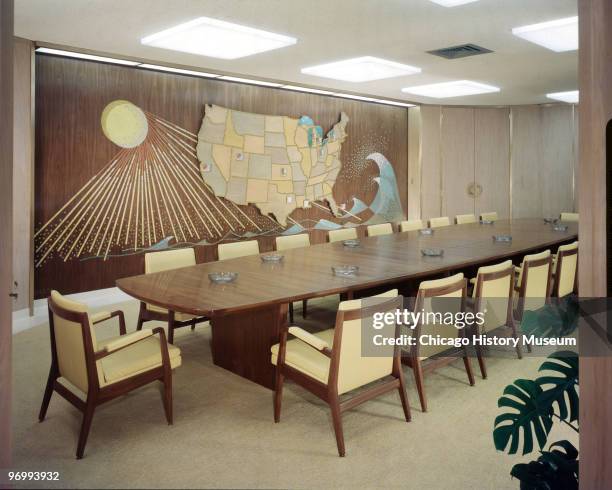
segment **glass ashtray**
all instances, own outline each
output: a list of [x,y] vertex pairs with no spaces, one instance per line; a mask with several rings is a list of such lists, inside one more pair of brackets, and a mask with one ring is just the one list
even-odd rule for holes
[[433,248],[424,248],[426,249],[421,249],[421,253],[423,256],[434,257],[438,257],[443,256],[444,252],[444,250],[443,249]]
[[434,234],[434,230],[431,228],[424,228],[418,231],[422,235],[432,235]]
[[238,272],[212,272],[208,274],[208,276],[210,281],[217,284],[225,284],[230,283],[236,280],[238,276]]
[[563,232],[567,231],[568,230],[568,226],[567,225],[555,224],[552,228],[554,231]]
[[341,277],[352,277],[356,275],[359,271],[359,267],[355,265],[340,265],[336,266],[332,266],[332,271],[334,275]]
[[283,255],[274,253],[273,254],[269,254],[261,255],[260,257],[262,262],[267,263],[278,263],[282,261],[284,257]]
[[498,242],[506,242],[504,243],[512,242],[512,236],[510,235],[493,235],[493,241]]
[[359,246],[360,244],[360,240],[356,239],[347,239],[342,242],[345,247],[354,248]]
[[558,221],[557,218],[549,217],[547,218],[543,218],[545,224],[549,224],[556,223]]
[[480,220],[480,224],[485,225],[493,225],[494,223],[494,221],[492,220]]

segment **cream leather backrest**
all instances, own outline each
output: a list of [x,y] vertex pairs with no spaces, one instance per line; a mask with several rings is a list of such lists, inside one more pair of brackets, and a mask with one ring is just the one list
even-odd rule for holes
[[473,214],[465,214],[461,215],[457,215],[456,218],[456,223],[458,224],[462,224],[475,223],[477,220],[475,215]]
[[[86,363],[85,348],[82,328],[80,323],[69,321],[53,313],[53,323],[58,365],[60,376],[68,380],[71,384],[75,386],[85,393],[88,391],[88,380]],[[71,312],[82,313],[88,312],[87,306],[81,303],[70,300],[62,296],[59,292],[51,290],[51,298],[56,305]],[[94,351],[97,343],[94,330],[90,325],[90,329]]]
[[[449,277],[435,280],[424,281],[419,284],[419,296],[424,296],[427,290],[456,285],[458,289],[450,293],[427,297],[422,300],[422,310],[418,310],[420,302],[418,296],[415,307],[415,312],[421,311],[435,313],[440,312],[440,309],[434,307],[436,298],[461,298],[463,294],[463,290],[458,286],[463,283],[464,279],[463,273],[459,273]],[[437,324],[433,321],[426,324],[421,324],[421,335],[439,335],[449,338],[456,338],[459,334],[459,330],[453,325]],[[443,351],[449,348],[446,346],[434,346],[420,345],[419,358],[425,359]],[[459,305],[454,301],[449,301],[448,306]],[[448,305],[441,303],[443,308]]]
[[[373,357],[362,357],[362,323],[364,319],[343,321],[341,339],[338,378],[338,393],[342,394],[386,376],[392,373],[393,363],[393,357],[389,356]],[[340,302],[339,311],[355,310],[361,308],[363,299]],[[394,298],[398,296],[398,290],[394,289],[370,298]],[[371,306],[370,302],[365,301],[362,306]]]
[[[527,277],[527,284],[525,285],[524,310],[535,310],[540,308],[545,305],[545,300],[548,296],[548,283],[550,268],[550,263],[535,267],[530,265]],[[537,254],[526,255],[523,260],[521,271],[519,274],[518,283],[519,287],[522,286],[526,268],[530,262],[546,258],[551,256],[550,249]]]
[[572,293],[574,289],[577,268],[578,254],[564,256],[561,262],[561,266],[559,266],[559,253],[575,250],[578,250],[578,241],[570,244],[559,246],[557,253],[557,262],[556,280],[558,284],[558,293],[559,297],[562,297]]
[[391,223],[381,223],[383,224],[369,225],[367,228],[367,236],[378,236],[392,234],[393,230]]
[[430,227],[432,228],[436,228],[448,226],[450,225],[450,219],[447,217],[438,217],[434,218],[430,218]]
[[419,230],[425,228],[423,221],[420,219],[416,219],[412,220],[402,221],[400,224],[400,232],[404,232],[413,231]]
[[218,245],[218,260],[224,260],[231,259],[245,256],[256,255],[260,254],[258,242],[257,240],[251,240],[249,241],[241,241],[229,243],[225,243]]
[[306,232],[302,234],[291,235],[285,236],[280,236],[276,237],[276,250],[280,251],[310,246],[310,241],[309,236]]
[[178,268],[191,266],[196,264],[195,253],[193,248],[182,248],[184,249],[169,250],[147,253],[145,255],[145,274],[160,272]]
[[560,215],[560,220],[564,222],[578,222],[579,220],[579,213],[563,212]]
[[498,216],[497,212],[483,212],[485,213],[481,213],[480,218],[485,221],[496,221],[498,220]]
[[331,243],[351,239],[357,239],[357,232],[356,228],[342,228],[335,230],[330,230],[328,233],[328,241]]
[[[476,284],[473,290],[473,297],[481,297],[480,311],[486,311],[482,330],[486,332],[506,324],[509,303],[512,299],[513,290],[512,285],[514,278],[514,267],[511,260],[508,260],[499,264],[481,267],[478,270]],[[484,275],[492,273],[502,272],[507,271],[508,275],[495,279],[484,280]],[[483,276],[482,286],[478,296],[478,277]]]

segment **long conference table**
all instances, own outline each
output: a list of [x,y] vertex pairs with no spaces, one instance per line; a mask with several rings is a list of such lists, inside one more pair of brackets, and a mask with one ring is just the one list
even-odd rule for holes
[[[252,381],[269,388],[274,388],[274,369],[270,359],[270,347],[279,341],[280,330],[287,320],[287,309],[290,302],[342,293],[351,298],[356,291],[385,286],[392,287],[423,278],[436,277],[508,258],[519,260],[524,254],[541,250],[575,240],[578,233],[577,223],[567,223],[568,231],[556,231],[541,219],[499,220],[491,225],[475,223],[436,228],[433,235],[427,236],[415,231],[361,239],[360,247],[348,248],[342,242],[320,244],[283,252],[284,260],[277,264],[263,263],[258,255],[223,261],[204,263],[189,267],[119,279],[116,283],[121,290],[142,301],[171,310],[210,318],[212,333],[211,349],[214,363]],[[230,271],[240,273],[235,282],[223,285],[209,282],[208,272]],[[331,266],[348,264],[360,266],[358,276],[347,278],[333,276]],[[420,253],[422,248],[440,248],[445,251],[443,257],[425,257]],[[492,235],[512,235],[511,243],[494,242]]]

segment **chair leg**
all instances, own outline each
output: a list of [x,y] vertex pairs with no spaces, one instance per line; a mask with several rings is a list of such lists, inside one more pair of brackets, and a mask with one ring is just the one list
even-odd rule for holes
[[169,314],[168,323],[168,343],[173,344],[174,342],[174,325],[175,321],[174,312],[170,310]]
[[57,373],[53,365],[50,370],[45,390],[41,407],[39,414],[39,422],[44,421],[53,392],[54,383],[57,377]]
[[140,307],[139,314],[137,322],[136,330],[141,330],[144,322],[143,312],[144,308],[144,303],[141,302]]
[[305,298],[302,302],[302,315],[304,319],[307,317],[307,301]]
[[472,387],[475,383],[474,377],[470,360],[466,353],[465,353],[463,358],[464,364],[469,381],[469,382]]
[[194,331],[196,327],[196,320],[194,319],[191,323],[191,330]]
[[337,394],[330,396],[330,406],[331,410],[334,429],[337,444],[338,452],[340,457],[345,457],[345,447],[344,442],[343,431],[339,398]]
[[274,420],[276,424],[280,421],[280,417],[282,404],[282,396],[284,380],[284,376],[280,368],[277,364],[276,373],[276,378],[274,396],[273,404],[274,406]]
[[291,301],[289,304],[289,322],[292,323],[294,322],[294,311],[293,304]]
[[481,374],[483,379],[487,379],[487,373],[485,360],[484,358],[482,346],[476,346],[477,357],[480,369]]
[[171,375],[169,376],[165,376],[163,382],[163,402],[164,410],[168,425],[173,425],[173,409],[172,386],[172,379]]
[[[510,318],[509,324],[512,334],[513,339],[518,339],[518,335],[515,322],[511,319]],[[520,360],[523,356],[521,347],[518,342],[516,348],[517,356]]]
[[91,425],[94,413],[95,407],[95,402],[88,400],[85,410],[82,423],[81,430],[79,437],[76,455],[76,459],[82,459],[84,451]]
[[414,358],[412,365],[418,394],[422,411],[425,412],[427,411],[427,402],[425,392],[423,374],[422,366],[420,360]]
[[404,376],[403,371],[400,370],[399,377],[398,376],[399,381],[399,385],[398,389],[403,409],[406,421],[406,422],[410,422],[411,420],[410,405],[407,396]]

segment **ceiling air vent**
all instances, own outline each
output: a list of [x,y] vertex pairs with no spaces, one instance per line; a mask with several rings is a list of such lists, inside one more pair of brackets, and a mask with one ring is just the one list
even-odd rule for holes
[[461,45],[445,48],[429,51],[426,52],[434,55],[448,59],[454,59],[489,53],[493,52],[493,51],[479,46],[474,44],[465,44]]

